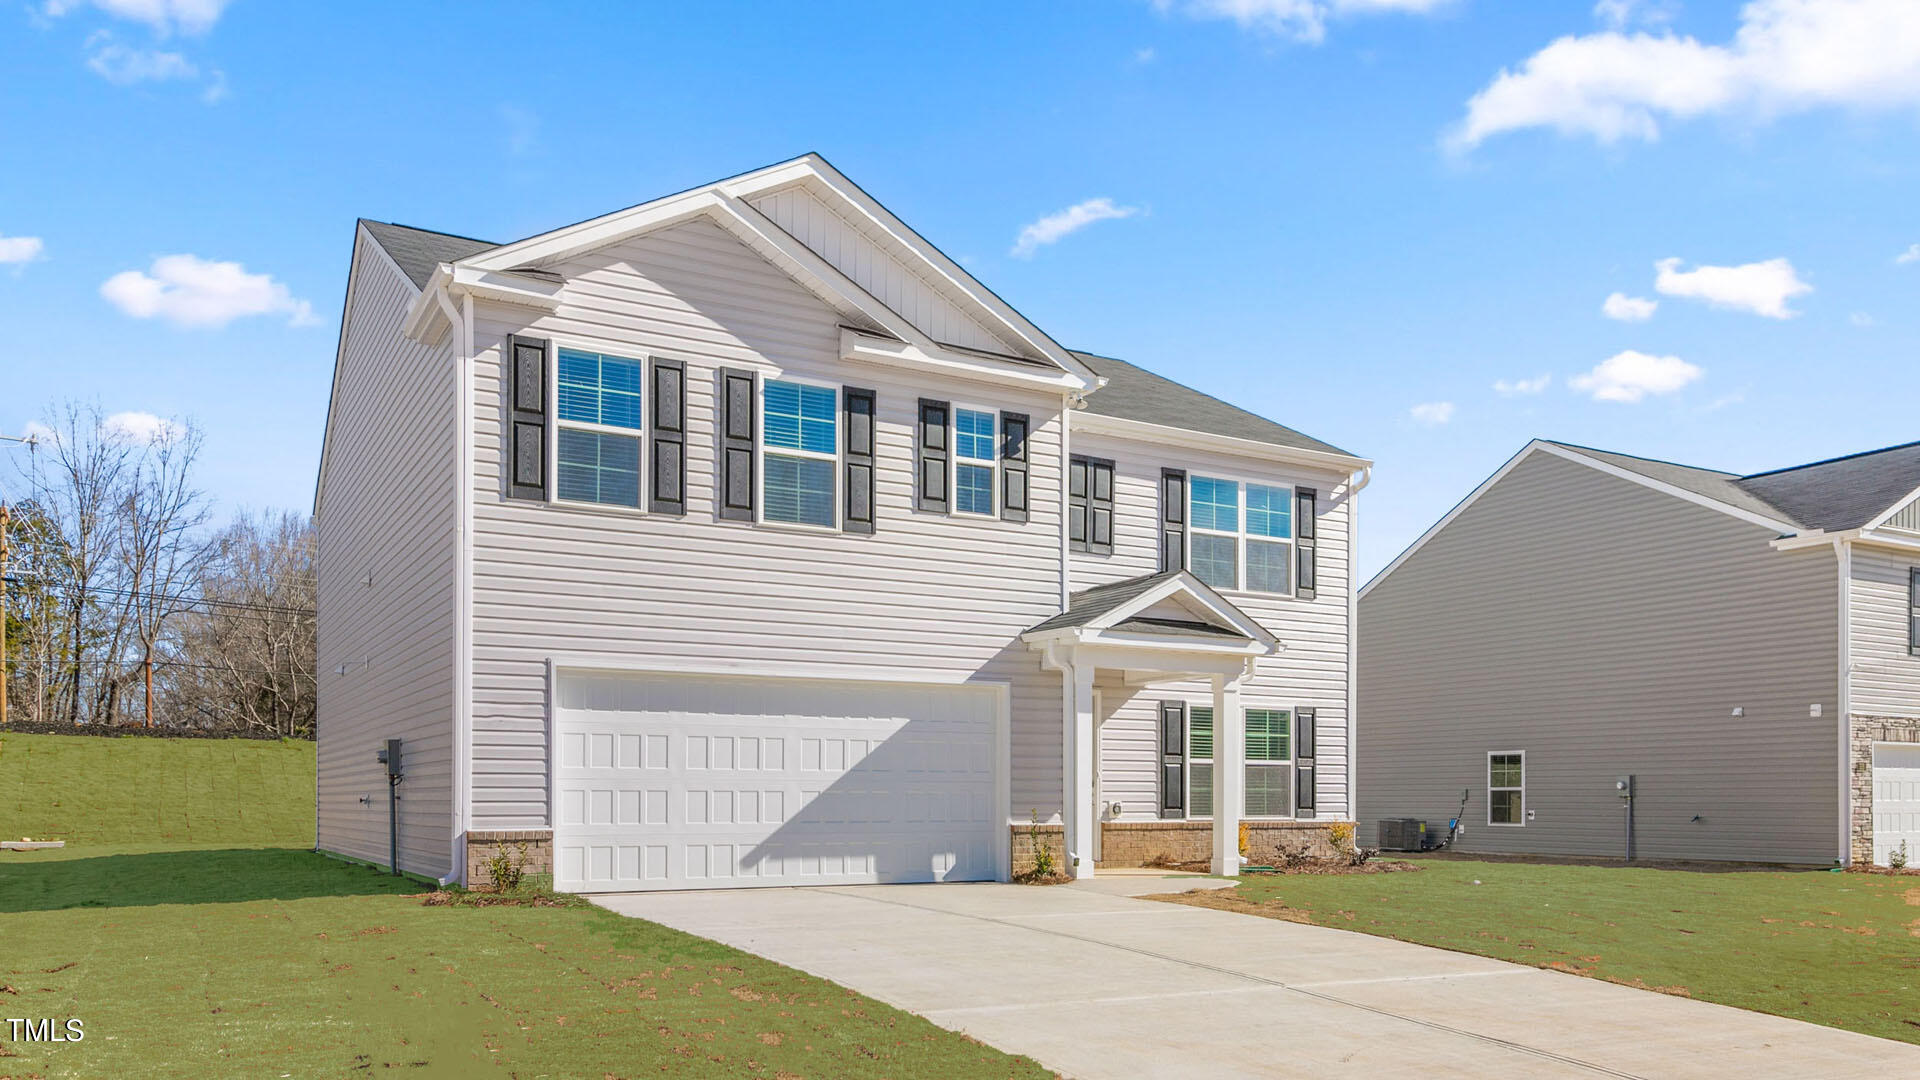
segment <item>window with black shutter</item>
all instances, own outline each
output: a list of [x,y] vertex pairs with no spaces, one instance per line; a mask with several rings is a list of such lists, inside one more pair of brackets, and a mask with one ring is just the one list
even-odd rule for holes
[[1159,772],[1160,802],[1159,811],[1161,818],[1182,818],[1186,816],[1186,801],[1187,707],[1183,701],[1166,701],[1159,704],[1161,766]]
[[1161,484],[1161,510],[1160,571],[1184,569],[1186,564],[1187,476],[1185,470],[1163,469]]
[[915,446],[916,472],[916,509],[929,512],[948,513],[951,504],[949,478],[951,406],[949,402],[921,398],[918,403]]
[[515,335],[506,339],[506,376],[509,386],[507,495],[511,498],[546,501],[546,469],[547,417],[546,398],[548,341]]
[[1030,415],[1002,411],[1001,416],[1001,474],[1002,494],[1000,515],[1003,520],[1025,523],[1029,518]]
[[1099,555],[1111,555],[1113,551],[1114,504],[1114,461],[1077,455],[1070,458],[1068,478],[1068,537],[1070,550]]
[[874,427],[877,396],[875,390],[847,387],[843,389],[845,500],[842,528],[844,532],[872,534],[876,529],[875,491],[876,448]]
[[1920,656],[1920,567],[1910,568],[1909,595],[1909,655]]
[[1315,762],[1316,709],[1308,707],[1302,707],[1295,710],[1294,748],[1296,779],[1295,817],[1303,818],[1315,817]]
[[683,362],[656,358],[651,363],[652,388],[652,407],[649,412],[649,449],[652,468],[648,508],[650,512],[677,515],[686,514],[685,397],[685,366]]
[[756,375],[753,371],[724,368],[719,371],[720,407],[720,469],[717,516],[727,520],[754,521],[757,459]]
[[1296,538],[1296,596],[1301,599],[1313,599],[1317,597],[1316,587],[1317,571],[1316,560],[1317,538],[1317,490],[1309,488],[1298,488],[1296,492],[1295,534]]

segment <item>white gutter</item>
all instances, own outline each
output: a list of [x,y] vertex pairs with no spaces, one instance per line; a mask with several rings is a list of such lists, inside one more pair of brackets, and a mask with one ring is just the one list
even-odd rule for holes
[[471,821],[471,727],[472,671],[473,462],[474,451],[473,304],[471,295],[464,296],[457,312],[444,289],[433,289],[432,296],[456,333],[453,340],[459,414],[458,428],[456,538],[457,559],[454,604],[454,669],[452,735],[453,749],[451,859],[452,873],[440,883],[467,880],[466,837]]
[[1838,665],[1840,676],[1838,697],[1840,818],[1839,825],[1840,852],[1839,863],[1843,867],[1851,865],[1851,819],[1853,808],[1850,779],[1851,757],[1851,693],[1853,672],[1851,642],[1851,543],[1844,539],[1834,539],[1833,544],[1836,555],[1839,582],[1838,597]]
[[1357,525],[1357,494],[1371,483],[1372,467],[1370,463],[1363,468],[1357,481],[1350,479],[1345,499],[1348,517],[1346,535],[1348,580],[1346,603],[1347,649],[1346,680],[1346,761],[1347,819],[1358,823],[1357,778],[1357,702],[1358,624],[1357,617],[1358,579],[1355,569]]

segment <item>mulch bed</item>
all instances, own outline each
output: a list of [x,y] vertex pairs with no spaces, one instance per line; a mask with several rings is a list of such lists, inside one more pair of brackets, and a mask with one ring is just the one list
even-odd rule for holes
[[1068,874],[1057,872],[1042,876],[1029,872],[1022,874],[1016,874],[1011,878],[1014,884],[1045,886],[1068,884],[1074,879]]
[[562,908],[587,906],[589,902],[579,897],[563,894],[534,893],[512,894],[438,890],[420,895],[423,906],[514,907],[541,907]]
[[[1324,876],[1374,874],[1421,870],[1417,864],[1399,860],[1372,859],[1357,866],[1344,859],[1311,859],[1292,865],[1267,868],[1244,868],[1240,876]],[[1150,868],[1207,874],[1211,872],[1211,862],[1193,862],[1181,863],[1168,860],[1160,860],[1149,864]]]

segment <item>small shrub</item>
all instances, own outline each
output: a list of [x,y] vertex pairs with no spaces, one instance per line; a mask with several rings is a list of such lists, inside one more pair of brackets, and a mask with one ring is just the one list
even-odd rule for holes
[[1362,867],[1379,855],[1379,849],[1355,847],[1347,853],[1347,860],[1349,865],[1355,867]]
[[1903,841],[1899,848],[1889,853],[1888,862],[1889,867],[1895,870],[1903,870],[1907,867],[1909,859],[1907,847],[1907,843]]
[[1330,825],[1328,829],[1329,842],[1337,855],[1350,856],[1354,850],[1355,827],[1352,823],[1338,822]]
[[1029,834],[1032,867],[1030,873],[1033,878],[1043,880],[1053,877],[1058,871],[1058,866],[1050,846],[1044,839],[1038,827],[1042,824],[1040,812],[1036,808],[1031,811],[1030,820],[1034,828]]
[[527,857],[527,848],[525,842],[514,844],[511,850],[503,846],[487,859],[488,874],[496,892],[514,892],[520,889],[525,877]]
[[1306,867],[1313,859],[1307,846],[1298,847],[1282,847],[1277,850],[1280,856],[1280,865],[1286,870],[1297,870]]
[[1238,827],[1238,852],[1243,857],[1248,855],[1250,846],[1250,830],[1248,822],[1242,821]]

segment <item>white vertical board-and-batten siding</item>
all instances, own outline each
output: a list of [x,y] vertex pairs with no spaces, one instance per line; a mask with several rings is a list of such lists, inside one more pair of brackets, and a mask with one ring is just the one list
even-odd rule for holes
[[[1016,635],[1059,610],[1060,396],[999,388],[841,361],[838,315],[719,227],[699,220],[613,246],[553,267],[569,280],[559,311],[542,315],[491,303],[476,307],[473,826],[478,829],[539,828],[548,824],[545,664],[554,655],[584,665],[676,667],[742,662],[762,675],[886,672],[900,678],[1011,683],[1012,803],[1023,818],[1030,805],[1055,814],[1059,805],[1060,677],[1045,671]],[[500,344],[509,332],[635,358],[658,357],[686,362],[688,514],[680,519],[620,510],[533,505],[501,498]],[[863,536],[719,521],[715,513],[716,370],[723,365],[877,390],[877,533]],[[1024,524],[913,511],[913,425],[920,396],[1030,414],[1032,519]]]
[[[1777,532],[1545,452],[1519,463],[1361,598],[1359,611],[1360,832],[1372,844],[1378,818],[1419,817],[1443,829],[1469,791],[1463,850],[1618,856],[1625,850],[1625,817],[1613,784],[1617,775],[1637,775],[1636,855],[1647,858],[1700,858],[1827,863],[1838,857],[1839,691],[1836,562],[1831,548],[1782,552],[1769,546]],[[1487,824],[1487,753],[1525,751],[1525,805],[1538,816],[1521,827]]]
[[1910,654],[1908,621],[1911,569],[1920,565],[1920,552],[1897,553],[1856,544],[1851,552],[1850,621],[1852,679],[1851,710],[1858,715],[1906,717],[1920,716],[1920,658]]
[[389,860],[387,781],[375,753],[391,736],[404,739],[399,810],[402,869],[439,878],[452,871],[452,763],[458,418],[452,336],[433,349],[407,340],[398,329],[416,290],[364,232],[358,238],[327,446],[325,486],[317,515],[317,843],[322,849],[384,864]]
[[[1317,490],[1317,587],[1315,600],[1227,590],[1226,598],[1275,634],[1285,649],[1257,661],[1254,676],[1245,683],[1241,700],[1246,708],[1316,708],[1316,815],[1337,820],[1347,817],[1347,709],[1349,546],[1348,475],[1284,466],[1271,462],[1076,430],[1072,437],[1072,453],[1115,461],[1113,555],[1070,554],[1071,588],[1077,591],[1159,570],[1162,468],[1179,468],[1193,474]],[[1202,681],[1140,688],[1102,678],[1101,707],[1107,713],[1100,735],[1101,799],[1122,802],[1125,819],[1158,818],[1158,701],[1177,699],[1210,705],[1211,688]]]

